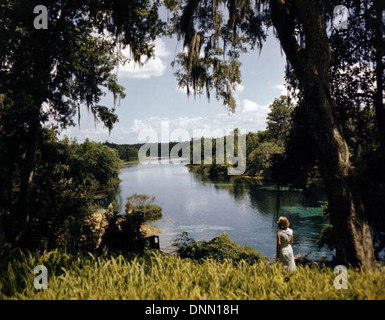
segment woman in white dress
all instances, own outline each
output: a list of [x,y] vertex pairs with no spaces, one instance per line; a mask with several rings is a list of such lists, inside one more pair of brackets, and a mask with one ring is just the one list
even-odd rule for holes
[[285,269],[289,272],[294,272],[296,268],[292,246],[294,241],[293,230],[289,228],[290,224],[288,219],[285,217],[280,217],[277,222],[278,228],[279,226],[279,231],[277,231],[277,260],[279,259],[283,265]]

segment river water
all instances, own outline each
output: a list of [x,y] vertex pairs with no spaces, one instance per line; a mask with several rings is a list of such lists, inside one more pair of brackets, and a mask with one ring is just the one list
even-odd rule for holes
[[161,230],[160,239],[161,248],[167,248],[171,246],[176,236],[184,231],[196,240],[208,240],[225,232],[229,235],[231,239],[241,245],[249,245],[266,256],[274,256],[276,241],[276,221],[278,216],[284,215],[291,221],[291,227],[294,231],[295,241],[293,248],[295,254],[308,255],[313,259],[322,256],[329,256],[330,252],[324,248],[320,250],[316,242],[319,234],[327,220],[323,215],[321,205],[326,203],[326,195],[320,186],[314,185],[309,196],[306,199],[301,191],[282,190],[278,199],[276,188],[271,184],[253,179],[236,179],[228,177],[224,179],[209,179],[197,173],[192,173],[182,164],[139,164],[131,165],[121,169],[120,174],[121,183],[116,198],[123,213],[126,198],[134,193],[151,195],[156,197],[156,203],[163,208],[163,218],[149,223]]

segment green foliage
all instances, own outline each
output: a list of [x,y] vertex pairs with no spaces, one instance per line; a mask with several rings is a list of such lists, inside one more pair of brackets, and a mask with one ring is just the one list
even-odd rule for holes
[[[92,0],[88,1],[28,0],[5,0],[0,2],[0,150],[2,154],[0,161],[0,188],[1,218],[14,223],[15,228],[5,228],[9,233],[7,237],[9,241],[28,243],[24,239],[31,226],[27,223],[36,212],[31,212],[33,195],[35,172],[37,166],[52,167],[52,163],[36,162],[42,149],[51,147],[44,146],[45,124],[49,123],[56,131],[75,124],[75,115],[79,123],[83,105],[110,131],[118,120],[116,113],[116,102],[125,97],[124,88],[118,84],[115,67],[127,60],[120,54],[125,45],[129,45],[134,61],[141,64],[143,56],[152,57],[154,53],[153,41],[164,31],[164,24],[160,20],[158,14],[159,2],[148,1],[104,1]],[[115,156],[100,145],[99,153],[92,144],[88,142],[82,147],[94,155],[89,158],[83,154],[81,159],[76,158],[83,152],[74,150],[73,165],[78,168],[77,176],[86,186],[97,187],[97,183],[107,183],[115,173],[110,169]],[[34,28],[34,7],[42,4],[48,8],[48,29],[40,30]],[[102,98],[109,92],[114,96],[114,104],[107,106],[101,104]],[[73,182],[68,190],[64,190],[63,180],[59,180],[59,187],[64,192],[72,193]],[[51,196],[50,191],[44,195],[39,191],[43,199]],[[87,176],[83,176],[81,169],[85,169]],[[63,171],[75,171],[76,168],[69,170],[63,167]],[[50,161],[43,157],[41,161]]]
[[236,102],[234,95],[237,86],[240,82],[240,68],[241,64],[239,60],[240,54],[246,52],[248,46],[252,48],[256,45],[260,48],[266,36],[262,26],[263,15],[257,10],[253,10],[253,6],[248,2],[229,3],[225,6],[223,1],[198,1],[184,0],[177,4],[173,1],[168,1],[164,4],[174,13],[171,21],[173,28],[179,39],[183,39],[183,45],[186,51],[178,54],[173,66],[177,64],[180,68],[175,72],[179,87],[186,88],[188,96],[193,91],[194,95],[204,93],[210,99],[211,91],[215,91],[215,96],[233,111],[235,110]]
[[121,159],[125,161],[130,161],[137,160],[138,158],[138,152],[142,144],[136,144],[132,145],[120,144],[111,143],[106,141],[104,144],[109,147],[118,151],[119,157]]
[[[119,59],[115,54],[115,42],[111,37],[105,37],[95,36],[95,27],[97,22],[91,18],[92,5],[82,4],[76,1],[71,3],[72,8],[60,1],[49,0],[44,2],[48,9],[49,15],[49,28],[45,30],[35,30],[33,23],[34,17],[33,8],[43,3],[37,1],[18,1],[8,0],[1,3],[0,27],[1,41],[0,52],[0,92],[6,94],[15,104],[12,114],[20,123],[23,119],[29,122],[37,119],[42,123],[46,122],[49,116],[53,117],[62,128],[72,124],[76,111],[80,111],[80,104],[85,104],[97,119],[101,120],[109,130],[117,120],[114,107],[108,108],[99,104],[104,93],[102,87],[110,91],[116,99],[124,97],[123,88],[117,84],[117,80],[113,70]],[[41,107],[42,103],[49,105],[44,112]],[[18,128],[26,131],[26,128]]]
[[161,218],[162,216],[162,209],[160,206],[154,205],[145,205],[147,206],[139,207],[135,207],[130,209],[131,211],[132,209],[131,214],[138,214],[142,216],[146,221],[156,220]]
[[174,245],[178,246],[178,255],[183,258],[188,258],[200,261],[207,259],[212,259],[218,262],[222,262],[229,260],[236,262],[244,261],[250,264],[260,262],[263,258],[260,254],[250,247],[246,246],[242,247],[232,241],[226,233],[223,234],[209,241],[200,241],[198,242],[188,237],[188,233],[184,232],[176,239]]
[[78,145],[77,143],[72,143],[71,147],[73,150],[73,162],[71,166],[74,170],[78,170],[79,175],[84,175],[84,180],[91,181],[95,180],[100,184],[105,184],[111,181],[112,179],[117,177],[119,172],[119,159],[117,151],[112,149],[107,146],[100,143],[92,142],[86,139],[84,143]]
[[[279,163],[278,159],[283,158],[285,153],[285,143],[289,136],[292,126],[292,115],[294,108],[286,96],[282,96],[275,100],[270,106],[271,111],[268,115],[267,130],[256,133],[250,132],[246,134],[246,168],[245,175],[262,177],[266,179],[276,179],[281,177],[285,174],[281,161]],[[203,160],[207,160],[204,156],[204,147],[205,139],[201,137],[202,160],[202,164],[193,169],[195,171],[211,177],[215,177],[227,175],[228,164],[216,164],[216,150],[219,142],[226,144],[226,137],[222,137],[212,140],[212,159],[213,164],[203,164]],[[238,140],[235,136],[235,153],[241,156],[238,144]],[[192,164],[192,151],[190,156]],[[190,166],[191,169],[194,167]]]
[[153,220],[158,219],[162,217],[162,208],[159,206],[154,204],[156,200],[155,196],[151,197],[143,194],[135,194],[127,198],[126,209],[126,215],[137,215],[141,216],[145,220]]
[[256,146],[256,147],[247,158],[248,164],[248,170],[247,172],[251,175],[256,175],[263,176],[267,178],[269,177],[269,170],[272,165],[272,157],[275,155],[284,153],[284,148],[276,143],[274,142],[264,142]]
[[273,103],[269,107],[271,111],[269,113],[267,117],[267,129],[272,139],[278,143],[283,145],[289,135],[292,125],[292,119],[291,115],[294,109],[294,104],[289,101],[288,97],[281,95],[279,99],[275,99]]
[[83,143],[79,144],[76,140],[69,140],[67,137],[59,142],[52,131],[47,131],[46,138],[38,155],[41,162],[38,163],[37,177],[50,177],[50,172],[38,172],[46,168],[51,170],[55,173],[61,174],[68,179],[70,184],[74,182],[84,187],[88,187],[92,186],[97,187],[101,185],[106,184],[117,178],[119,173],[119,158],[116,151],[100,143],[92,142],[87,139]]
[[283,161],[285,157],[285,144],[289,137],[293,125],[292,114],[294,110],[294,106],[286,96],[280,96],[280,98],[274,100],[274,102],[269,106],[270,111],[267,117],[267,130],[256,135],[248,137],[249,144],[247,147],[248,152],[247,161],[247,174],[260,176],[266,179],[271,179],[280,183],[284,180],[283,177],[287,175],[287,166],[283,165]]
[[[209,258],[201,262],[186,259],[182,259],[178,256],[152,252],[142,257],[130,256],[97,257],[90,254],[82,256],[69,254],[58,250],[52,251],[36,252],[6,251],[2,246],[0,253],[0,299],[18,299],[65,300],[69,299],[86,300],[177,300],[181,299],[192,300],[292,300],[302,299],[307,300],[385,300],[385,290],[383,284],[385,280],[385,266],[367,272],[348,269],[348,289],[336,290],[333,285],[336,274],[329,268],[322,269],[308,266],[298,266],[296,272],[290,276],[290,282],[285,282],[285,271],[281,264],[269,264],[262,262],[251,265],[242,261],[234,264],[230,259],[220,263]],[[37,265],[45,265],[48,270],[48,290],[36,290],[33,285],[34,274],[33,269]]]
[[[86,141],[82,144],[66,139],[58,141],[53,131],[45,130],[43,137],[42,146],[37,155],[37,161],[35,173],[35,187],[32,194],[33,198],[31,204],[31,223],[28,235],[28,248],[47,248],[64,247],[71,251],[84,250],[92,250],[95,246],[95,240],[92,233],[84,223],[90,214],[98,210],[93,201],[94,194],[101,185],[108,182],[113,178],[117,178],[118,174],[119,159],[116,151],[98,143]],[[14,228],[14,222],[9,215],[4,215],[4,225],[8,228]]]

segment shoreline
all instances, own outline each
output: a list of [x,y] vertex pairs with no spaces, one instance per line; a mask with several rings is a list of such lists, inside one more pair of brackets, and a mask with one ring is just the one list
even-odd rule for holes
[[[269,182],[267,181],[274,182],[270,179],[268,179],[262,176],[239,175],[230,175],[232,176],[219,174],[214,178],[222,178],[226,177],[230,179],[244,179],[253,180],[264,181]],[[211,177],[210,176],[207,172],[204,172],[204,168],[200,165],[194,164],[186,164],[185,167],[187,167],[190,173],[198,173],[203,175],[207,177]],[[309,182],[322,182],[322,178],[313,178],[309,180],[311,181]]]
[[121,160],[120,163],[120,169],[127,166],[137,164],[139,163],[139,160],[137,159],[133,160]]

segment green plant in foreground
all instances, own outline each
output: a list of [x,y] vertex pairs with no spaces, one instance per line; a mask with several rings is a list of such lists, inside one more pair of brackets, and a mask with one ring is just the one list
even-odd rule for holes
[[139,194],[134,194],[127,198],[126,209],[126,214],[131,215],[139,215],[145,220],[154,220],[158,219],[162,217],[162,208],[155,204],[156,199],[154,196],[150,197],[149,195]]
[[[288,282],[283,279],[287,276],[280,264],[268,264],[262,261],[251,265],[242,260],[236,263],[226,258],[222,263],[209,259],[199,262],[159,252],[150,252],[143,257],[135,256],[96,257],[90,254],[86,256],[76,256],[56,251],[37,253],[23,252],[14,250],[7,253],[1,251],[0,299],[171,299],[322,299],[385,299],[385,266],[368,272],[348,270],[348,290],[336,290],[332,284],[336,276],[331,269],[299,266]],[[33,267],[40,264],[45,265],[49,271],[47,290],[36,290],[33,285],[34,276]]]
[[229,236],[225,233],[221,234],[220,236],[216,237],[209,241],[201,241],[197,242],[193,239],[188,237],[188,232],[184,232],[179,235],[175,241],[174,245],[178,247],[178,253],[181,258],[189,258],[200,261],[209,258],[219,262],[222,262],[227,259],[237,262],[244,261],[251,264],[259,262],[263,259],[262,255],[249,246],[241,246],[231,240]]

